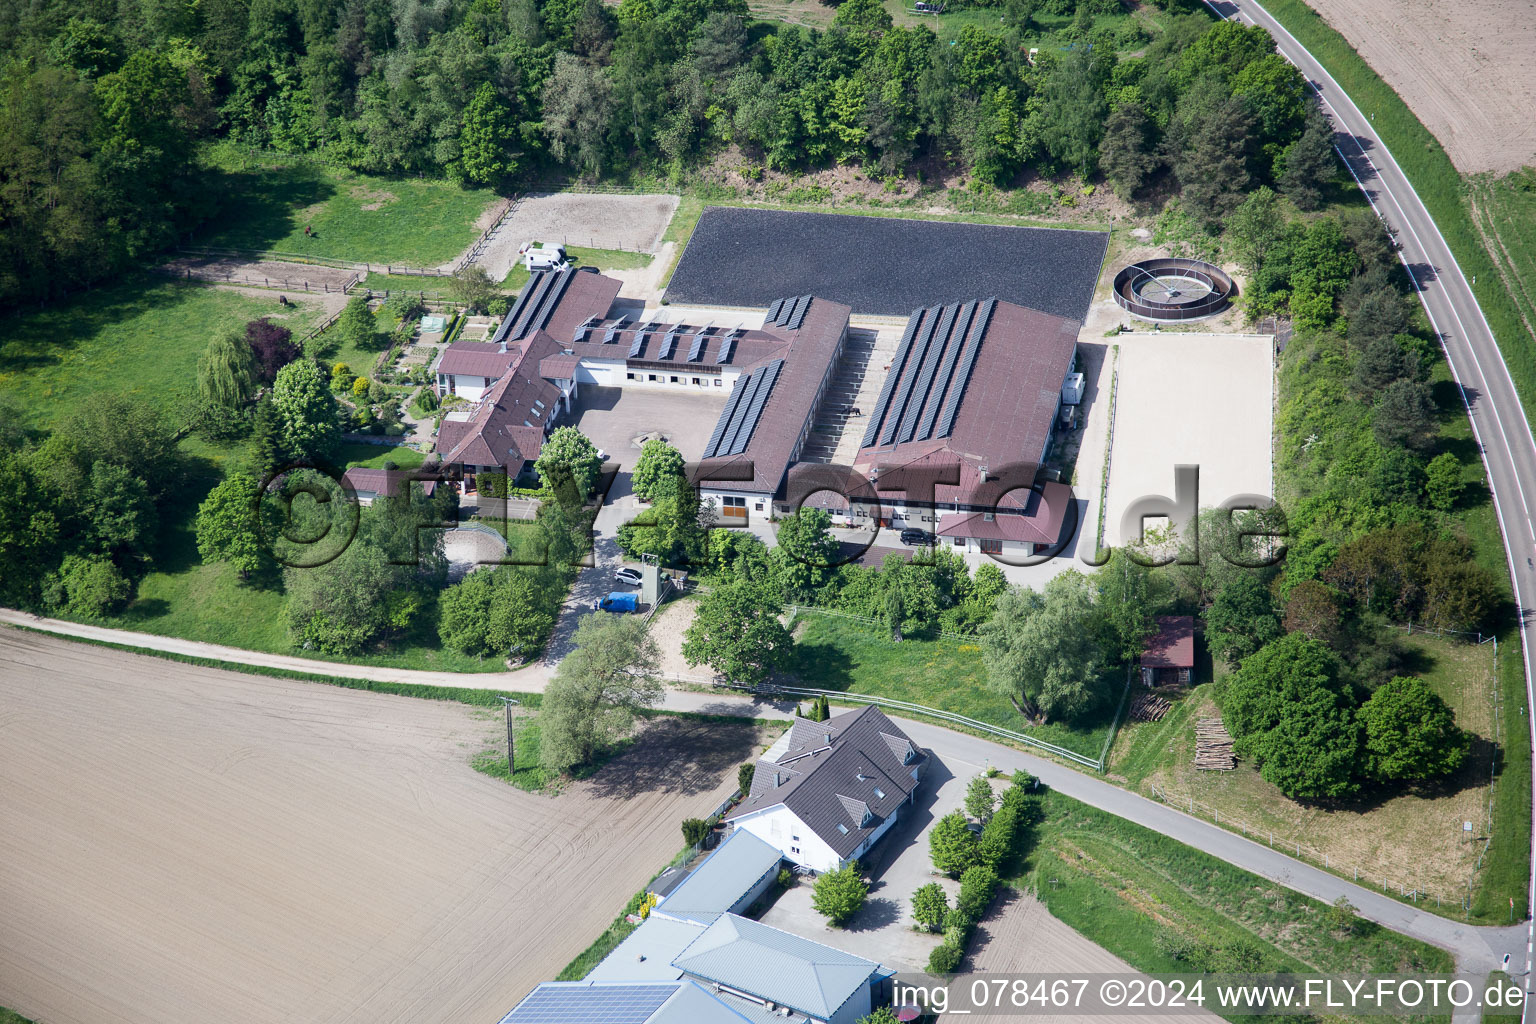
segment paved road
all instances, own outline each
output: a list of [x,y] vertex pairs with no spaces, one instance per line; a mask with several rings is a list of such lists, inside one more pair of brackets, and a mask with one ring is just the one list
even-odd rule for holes
[[[1276,40],[1279,51],[1310,79],[1336,129],[1336,148],[1377,213],[1397,238],[1400,254],[1447,355],[1454,378],[1460,386],[1489,479],[1515,591],[1527,682],[1527,709],[1535,703],[1530,657],[1533,622],[1527,595],[1536,595],[1536,532],[1527,485],[1536,486],[1536,443],[1497,343],[1466,278],[1429,213],[1366,117],[1320,64],[1255,0],[1206,0],[1217,14],[1264,26]],[[1529,971],[1536,920],[1528,901],[1526,943],[1512,960],[1512,969]],[[1536,746],[1536,719],[1527,714],[1531,742]],[[1536,900],[1536,877],[1534,873],[1527,900]]]

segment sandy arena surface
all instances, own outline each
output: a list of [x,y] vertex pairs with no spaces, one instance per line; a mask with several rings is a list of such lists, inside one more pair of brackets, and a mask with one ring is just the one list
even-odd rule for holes
[[166,273],[225,284],[243,284],[321,294],[340,292],[360,276],[356,271],[323,265],[276,261],[246,260],[235,258],[190,256],[169,261],[158,268]]
[[1272,338],[1256,336],[1164,333],[1123,333],[1113,340],[1120,347],[1105,531],[1106,544],[1125,543],[1121,520],[1129,504],[1146,495],[1174,496],[1174,469],[1179,464],[1199,466],[1199,506],[1211,508],[1238,494],[1273,495],[1271,444],[1273,399]]
[[1311,4],[1399,94],[1444,146],[1462,173],[1507,172],[1536,160],[1536,0],[1330,0],[1325,5],[1312,0]]
[[216,671],[5,629],[0,639],[0,916],[0,1003],[48,1024],[113,1021],[149,1024],[495,1021],[539,980],[551,977],[598,935],[622,906],[679,848],[678,820],[710,810],[735,786],[735,766],[757,749],[753,730],[669,720],[593,778],[552,797],[525,793],[469,769],[468,757],[500,736],[500,717],[448,704]]
[[566,244],[571,246],[656,253],[661,246],[662,236],[681,200],[677,195],[560,193],[522,198],[512,215],[498,228],[478,261],[496,281],[502,280],[518,259],[518,250],[531,241]]

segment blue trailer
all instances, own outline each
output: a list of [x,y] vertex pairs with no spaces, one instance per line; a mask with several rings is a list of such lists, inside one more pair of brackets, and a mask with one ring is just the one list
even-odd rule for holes
[[632,592],[614,592],[594,602],[593,609],[620,613],[638,611],[639,604],[638,595]]

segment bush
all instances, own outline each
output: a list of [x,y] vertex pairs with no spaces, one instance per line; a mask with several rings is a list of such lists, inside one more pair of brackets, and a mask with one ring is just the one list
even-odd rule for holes
[[704,819],[693,818],[683,819],[681,827],[685,843],[689,846],[695,846],[702,842],[710,830],[708,823]]
[[928,973],[941,975],[953,973],[958,967],[963,956],[962,951],[958,948],[947,944],[943,944],[938,946],[931,952],[927,967]]
[[912,896],[913,919],[927,931],[935,931],[941,927],[949,910],[946,894],[941,886],[936,883],[928,883],[916,890]]
[[507,473],[498,470],[487,470],[476,474],[476,485],[481,496],[496,499],[504,499],[508,497],[509,491],[509,481]]
[[961,889],[956,902],[956,908],[972,922],[979,921],[995,894],[999,881],[997,874],[992,868],[984,865],[976,865],[965,871],[961,879]]
[[743,795],[750,792],[755,773],[755,763],[749,762],[739,766],[737,779],[739,788]]
[[979,854],[976,837],[967,826],[965,815],[958,810],[941,819],[930,832],[930,848],[934,869],[956,878],[976,862]]
[[776,880],[778,885],[783,889],[787,889],[794,886],[796,882],[796,874],[788,867],[779,869]]
[[830,925],[840,926],[856,913],[863,905],[868,893],[868,886],[861,874],[855,861],[842,868],[821,874],[815,883],[812,899],[813,908],[827,918]]

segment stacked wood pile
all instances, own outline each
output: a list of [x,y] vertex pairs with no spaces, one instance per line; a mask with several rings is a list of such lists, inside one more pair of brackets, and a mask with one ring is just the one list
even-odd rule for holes
[[1133,700],[1129,713],[1132,720],[1140,721],[1153,722],[1160,720],[1171,708],[1171,702],[1163,697],[1153,693],[1143,693],[1137,695]]
[[1233,751],[1233,740],[1225,728],[1220,718],[1202,718],[1197,721],[1196,730],[1197,745],[1194,764],[1197,770],[1210,770],[1229,771],[1235,769],[1235,755]]

